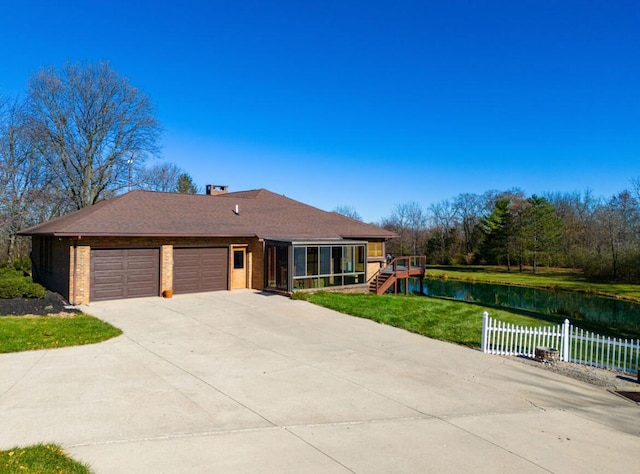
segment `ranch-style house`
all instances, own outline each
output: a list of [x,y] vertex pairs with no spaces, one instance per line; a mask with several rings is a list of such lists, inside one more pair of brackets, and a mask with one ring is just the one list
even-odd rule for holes
[[392,232],[331,212],[327,212],[263,189],[230,193],[226,186],[208,185],[206,194],[199,195],[145,191],[132,191],[24,230],[20,234],[32,237],[32,260],[34,280],[60,294],[73,304],[86,304],[93,301],[187,293],[246,288],[291,293],[300,290],[327,288],[367,291],[367,282],[385,263],[385,242],[396,235]]

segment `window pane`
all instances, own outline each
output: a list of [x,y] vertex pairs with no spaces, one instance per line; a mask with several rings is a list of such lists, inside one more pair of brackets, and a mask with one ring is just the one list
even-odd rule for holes
[[326,275],[331,273],[331,247],[320,247],[320,269],[319,273],[322,275]]
[[345,273],[350,273],[354,271],[354,246],[343,246],[343,263],[342,268]]
[[288,265],[289,267],[288,258],[288,247],[277,247],[276,252],[276,288],[287,290],[288,288]]
[[233,254],[234,262],[234,269],[240,269],[244,268],[244,251],[242,250],[234,250],[234,256]]
[[342,267],[342,246],[336,246],[332,248],[332,269],[335,274],[343,272]]
[[359,272],[363,272],[365,268],[364,269],[365,263],[365,247],[363,246],[356,246],[355,249],[355,271]]
[[317,288],[318,286],[318,280],[315,278],[298,278],[293,280],[293,283],[294,289],[308,289]]
[[344,278],[344,285],[357,284],[364,283],[364,274],[356,274],[354,275],[346,275]]
[[366,282],[365,274],[367,259],[367,247],[365,243],[353,245],[305,245],[293,247],[293,259],[294,269],[293,290],[312,289],[349,285],[361,285]]
[[318,273],[318,247],[307,247],[307,269],[306,273],[308,276],[317,275]]
[[294,247],[294,276],[305,276],[306,272],[306,247]]

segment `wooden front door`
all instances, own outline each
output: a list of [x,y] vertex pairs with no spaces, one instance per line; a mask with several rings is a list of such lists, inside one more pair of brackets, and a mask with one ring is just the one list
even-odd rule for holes
[[245,247],[232,247],[232,265],[231,290],[236,289],[247,288],[247,253]]

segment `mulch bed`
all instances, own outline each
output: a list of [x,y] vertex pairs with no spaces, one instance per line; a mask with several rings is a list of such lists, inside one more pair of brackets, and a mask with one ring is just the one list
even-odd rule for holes
[[77,310],[64,308],[70,304],[58,294],[47,290],[45,297],[41,299],[35,298],[22,298],[0,299],[0,316],[44,315],[51,314],[57,314],[63,312],[77,312]]
[[617,391],[616,393],[637,403],[640,403],[640,392],[636,391]]

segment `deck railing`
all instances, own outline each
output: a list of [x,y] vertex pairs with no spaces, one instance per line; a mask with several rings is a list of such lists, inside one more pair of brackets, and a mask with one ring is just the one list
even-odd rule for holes
[[[397,281],[401,279],[408,280],[409,277],[418,277],[423,279],[426,265],[426,256],[402,256],[396,257],[387,262],[386,266],[382,267],[377,273],[373,275],[369,281],[370,285],[370,290],[378,294],[382,294],[393,285],[397,294]],[[405,292],[407,291],[408,285],[405,284]]]

